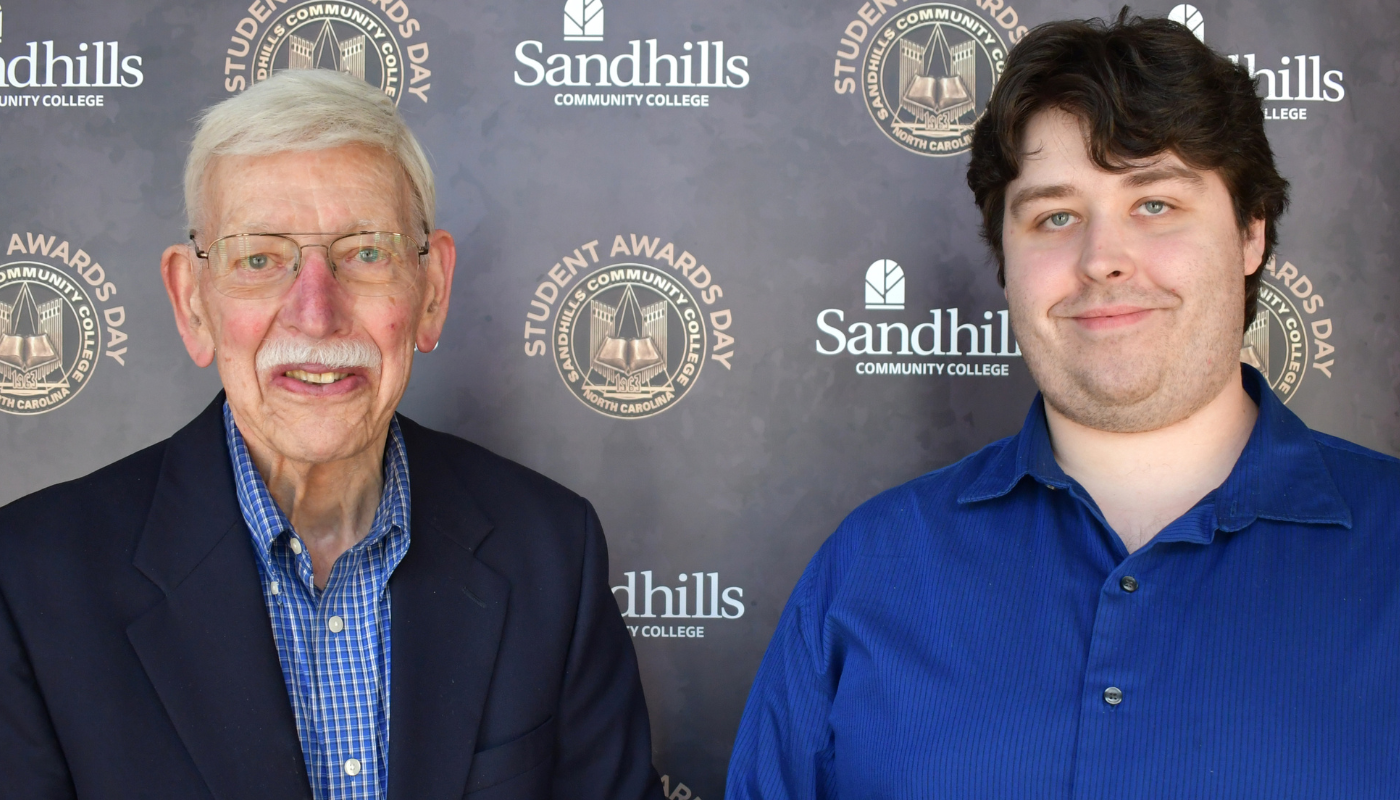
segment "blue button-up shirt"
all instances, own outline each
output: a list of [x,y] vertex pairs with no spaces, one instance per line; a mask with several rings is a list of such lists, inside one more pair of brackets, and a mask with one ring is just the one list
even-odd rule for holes
[[851,514],[811,561],[788,602],[749,697],[732,758],[727,797],[740,798],[1383,798],[1400,798],[1400,461],[1310,430],[1279,402],[1253,369],[1244,368],[1244,382],[1261,412],[1247,445],[1226,481],[1131,555],[1091,499],[1055,462],[1039,397],[1020,432],[952,465],[880,495]]
[[269,493],[225,404],[224,419],[241,511],[252,536],[272,630],[296,722],[314,797],[318,800],[355,800],[386,797],[390,709],[390,595],[387,581],[409,547],[410,488],[406,454],[397,420],[392,421],[384,457],[383,493],[368,535],[336,560],[324,590],[315,587],[309,552]]

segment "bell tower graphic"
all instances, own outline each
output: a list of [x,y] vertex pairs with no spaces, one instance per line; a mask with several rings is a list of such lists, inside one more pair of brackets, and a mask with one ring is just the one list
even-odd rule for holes
[[972,126],[963,119],[976,111],[976,42],[971,40],[949,46],[942,24],[934,24],[932,34],[927,44],[922,46],[906,38],[899,41],[899,109],[914,118],[914,122],[894,123],[913,133],[932,133],[943,134],[959,131]]
[[590,376],[596,372],[604,381],[587,387],[611,398],[628,399],[647,398],[660,391],[672,390],[667,371],[667,304],[665,299],[642,307],[638,301],[633,286],[627,285],[615,307],[596,299],[591,302],[590,329]]
[[303,69],[324,68],[346,73],[360,79],[365,80],[365,59],[366,37],[362,34],[340,42],[331,24],[327,19],[314,40],[295,35],[288,36],[288,69]]
[[41,303],[35,301],[29,283],[20,283],[20,292],[11,304],[0,302],[0,390],[8,394],[27,395],[43,394],[53,389],[67,386],[66,378],[61,376],[55,383],[46,380],[53,372],[62,370],[63,354],[63,300],[59,298]]

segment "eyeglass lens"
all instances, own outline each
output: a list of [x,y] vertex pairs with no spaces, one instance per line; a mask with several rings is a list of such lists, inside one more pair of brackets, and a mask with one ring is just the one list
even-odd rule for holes
[[[269,297],[281,293],[294,279],[300,268],[303,248],[319,248],[323,245],[301,245],[289,238],[278,235],[241,234],[222,238],[212,244],[208,256],[217,289],[225,295],[243,298]],[[415,249],[408,237],[398,233],[370,232],[341,237],[324,246],[337,278],[352,293],[369,296],[395,294],[412,282],[416,266]]]

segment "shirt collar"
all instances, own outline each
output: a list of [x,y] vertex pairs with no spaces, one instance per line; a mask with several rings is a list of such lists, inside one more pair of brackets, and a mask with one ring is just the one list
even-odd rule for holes
[[[270,549],[276,540],[291,529],[290,522],[271,496],[261,476],[253,464],[244,440],[234,421],[229,404],[225,402],[223,411],[228,447],[233,464],[239,505],[261,558],[270,558]],[[410,490],[406,451],[398,422],[395,416],[391,421],[384,459],[384,488],[369,533],[355,548],[366,547],[395,530],[407,533],[409,529],[410,507]]]
[[[1217,530],[1238,531],[1260,518],[1306,524],[1336,524],[1350,529],[1352,522],[1349,508],[1340,495],[1309,428],[1278,399],[1260,373],[1251,366],[1241,364],[1243,386],[1259,406],[1259,414],[1249,440],[1227,479],[1213,493]],[[1037,394],[1021,431],[997,451],[957,499],[964,504],[984,501],[1007,495],[1027,475],[1042,484],[1062,490],[1075,485],[1054,460],[1042,396]]]

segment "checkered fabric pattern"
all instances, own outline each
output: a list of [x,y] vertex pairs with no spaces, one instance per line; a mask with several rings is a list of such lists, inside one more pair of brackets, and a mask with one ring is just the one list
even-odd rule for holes
[[228,445],[235,471],[238,500],[257,552],[262,588],[315,799],[320,800],[356,800],[386,797],[390,709],[390,597],[386,583],[410,545],[410,496],[406,452],[397,420],[392,421],[385,452],[383,493],[368,535],[336,561],[324,591],[314,586],[311,557],[254,466],[226,402],[224,416]]

